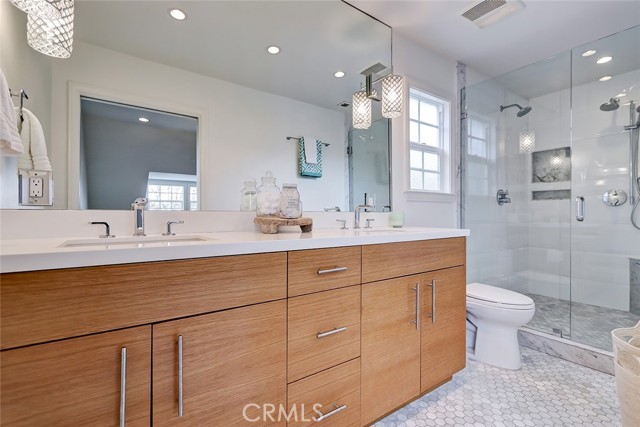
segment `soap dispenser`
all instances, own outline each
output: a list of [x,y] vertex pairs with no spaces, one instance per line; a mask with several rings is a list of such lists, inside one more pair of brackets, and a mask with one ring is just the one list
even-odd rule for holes
[[267,170],[262,178],[262,185],[258,188],[257,199],[257,209],[256,213],[258,216],[277,215],[280,205],[280,190],[275,183],[276,179],[271,172]]

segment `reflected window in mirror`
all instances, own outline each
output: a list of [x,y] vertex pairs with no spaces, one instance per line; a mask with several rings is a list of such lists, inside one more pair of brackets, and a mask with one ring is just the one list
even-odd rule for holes
[[151,198],[150,209],[173,210],[198,210],[197,169],[197,134],[198,120],[193,117],[81,96],[80,186],[81,190],[81,204],[88,209],[127,209],[135,198],[147,195]]
[[487,118],[472,113],[468,115],[467,130],[467,162],[466,166],[467,174],[467,191],[469,195],[489,195],[489,171],[492,164],[490,155],[493,137],[492,126],[491,121]]
[[410,96],[409,121],[409,190],[414,191],[443,192],[447,194],[450,190],[450,162],[451,142],[450,127],[449,123],[451,101],[415,88],[411,88],[409,92]]

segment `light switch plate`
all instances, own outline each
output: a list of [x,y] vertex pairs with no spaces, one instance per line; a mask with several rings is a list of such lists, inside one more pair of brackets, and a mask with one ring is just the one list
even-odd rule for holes
[[24,169],[19,169],[19,204],[23,206],[49,206],[53,205],[53,181],[51,171],[34,170]]

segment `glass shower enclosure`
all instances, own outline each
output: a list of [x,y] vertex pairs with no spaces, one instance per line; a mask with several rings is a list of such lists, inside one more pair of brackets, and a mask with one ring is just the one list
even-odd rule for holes
[[[487,283],[529,295],[536,302],[536,315],[527,327],[611,352],[610,330],[618,327],[631,326],[640,321],[640,229],[635,228],[631,220],[633,204],[639,193],[631,170],[637,166],[637,130],[640,100],[640,30],[638,26],[506,74],[466,88],[466,118],[461,120],[462,202],[462,224],[471,230],[468,246],[468,281]],[[635,212],[635,221],[640,224],[640,212]]]

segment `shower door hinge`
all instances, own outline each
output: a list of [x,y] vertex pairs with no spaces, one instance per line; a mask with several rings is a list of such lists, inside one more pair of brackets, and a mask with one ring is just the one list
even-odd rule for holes
[[463,120],[467,119],[468,115],[466,112],[462,112],[460,116],[460,119]]
[[353,149],[351,146],[348,146],[347,149],[347,155],[350,155],[348,156],[352,155]]

